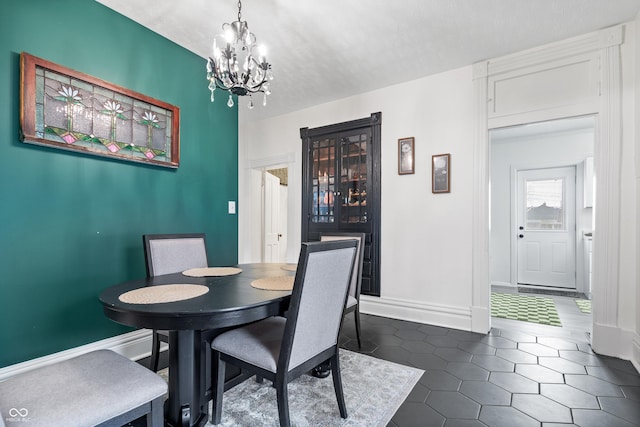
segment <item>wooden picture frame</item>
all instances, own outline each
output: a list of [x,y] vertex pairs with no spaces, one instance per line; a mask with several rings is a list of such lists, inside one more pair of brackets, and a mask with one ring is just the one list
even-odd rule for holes
[[414,137],[410,137],[408,138],[404,138],[398,139],[398,175],[411,174],[415,174],[415,150]]
[[118,159],[174,168],[179,167],[179,111],[178,107],[77,71],[56,64],[23,52],[21,56],[21,100],[20,113],[21,135],[23,142]]
[[450,177],[451,155],[447,153],[447,154],[432,155],[432,193],[450,193]]

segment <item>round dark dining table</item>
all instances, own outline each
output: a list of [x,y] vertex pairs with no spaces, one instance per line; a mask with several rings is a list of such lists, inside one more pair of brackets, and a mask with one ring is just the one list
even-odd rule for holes
[[[252,287],[251,282],[257,279],[276,276],[292,276],[296,273],[281,268],[286,264],[262,264],[238,264],[242,272],[234,275],[211,277],[190,277],[180,273],[164,275],[129,281],[110,287],[102,292],[100,298],[105,315],[115,322],[134,327],[169,331],[169,395],[165,410],[167,424],[173,426],[200,426],[206,423],[208,416],[208,400],[209,384],[206,341],[229,328],[284,313],[288,307],[291,292],[264,290]],[[123,303],[120,298],[124,293],[154,286],[171,284],[203,285],[209,288],[203,295],[178,301],[158,303]]]

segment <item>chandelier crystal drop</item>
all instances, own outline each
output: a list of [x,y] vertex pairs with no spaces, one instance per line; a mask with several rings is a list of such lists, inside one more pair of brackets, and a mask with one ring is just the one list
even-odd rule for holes
[[[271,65],[266,60],[266,51],[263,46],[257,47],[255,35],[249,31],[247,22],[241,20],[241,1],[238,1],[238,20],[231,23],[226,23],[222,25],[223,34],[215,37],[213,43],[213,56],[208,59],[206,67],[207,73],[208,87],[211,93],[211,102],[214,102],[214,93],[216,88],[229,92],[228,107],[234,107],[232,95],[243,96],[250,96],[249,109],[253,108],[252,94],[263,93],[263,106],[266,105],[266,98],[271,92],[268,84],[273,78],[271,71]],[[217,38],[221,38],[220,43]]]

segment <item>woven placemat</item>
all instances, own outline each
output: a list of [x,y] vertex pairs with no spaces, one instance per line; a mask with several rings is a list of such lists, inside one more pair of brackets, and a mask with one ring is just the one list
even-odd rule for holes
[[297,269],[297,264],[288,264],[286,265],[281,267],[281,269],[288,271],[290,271],[295,272]]
[[274,276],[272,277],[267,277],[255,280],[251,282],[251,286],[255,288],[266,290],[285,291],[290,291],[293,289],[294,279],[296,279],[292,276]]
[[159,285],[136,289],[122,294],[118,297],[121,302],[133,304],[148,304],[165,303],[185,300],[197,297],[206,294],[209,290],[208,286],[189,284],[170,284],[168,285]]
[[195,277],[222,276],[226,276],[235,275],[241,273],[242,269],[234,267],[208,267],[204,268],[195,268],[184,271],[182,274],[186,276]]

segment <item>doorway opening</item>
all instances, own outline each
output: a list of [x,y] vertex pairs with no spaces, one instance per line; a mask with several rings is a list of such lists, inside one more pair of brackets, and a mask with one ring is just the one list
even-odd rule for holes
[[[489,130],[491,199],[490,263],[492,324],[500,327],[505,322],[517,322],[517,328],[531,327],[520,320],[503,320],[503,314],[497,312],[497,294],[509,294],[540,298],[540,305],[552,298],[563,328],[572,332],[590,332],[592,327],[591,312],[585,310],[591,299],[591,241],[593,234],[593,157],[596,128],[595,116],[583,116]],[[534,324],[538,315],[523,313],[518,316]]]
[[286,262],[289,237],[288,229],[289,195],[288,187],[289,173],[289,165],[285,164],[272,165],[256,167],[251,170],[251,206],[255,207],[250,214],[251,230],[250,238],[251,242],[250,250],[252,262],[281,263]]
[[263,255],[263,262],[278,263],[282,263],[286,262],[287,247],[288,201],[288,167],[279,167],[272,169],[267,169],[265,173],[262,214],[264,227],[263,228],[263,240],[264,244]]

